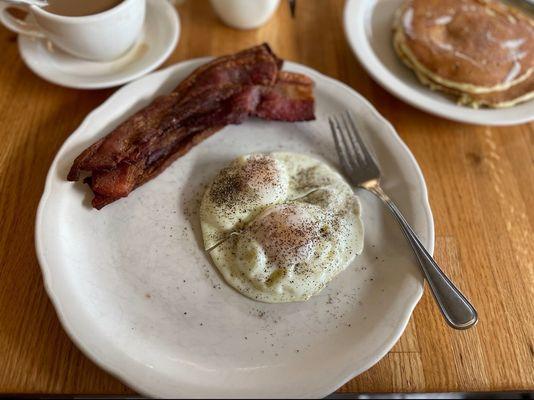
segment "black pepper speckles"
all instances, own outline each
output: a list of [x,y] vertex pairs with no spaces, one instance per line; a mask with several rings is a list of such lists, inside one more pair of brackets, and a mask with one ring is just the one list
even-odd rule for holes
[[209,193],[209,197],[212,203],[216,206],[222,207],[235,212],[243,212],[249,207],[251,202],[258,200],[259,194],[265,192],[281,192],[280,172],[278,168],[276,160],[269,156],[260,154],[251,155],[243,164],[236,160],[228,167],[221,171],[211,186]]
[[[345,238],[352,232],[352,220],[346,218],[352,210],[358,211],[349,202],[354,196],[350,188],[334,170],[306,156],[295,154],[273,153],[272,156],[261,155],[243,156],[221,171],[204,196],[201,213],[204,223],[209,217],[220,218],[221,231],[238,229],[239,233],[233,236],[210,253],[216,264],[231,285],[248,297],[262,301],[304,301],[322,289],[332,277],[344,268],[355,252],[351,248],[353,241]],[[214,223],[210,222],[214,232],[219,232]],[[279,209],[284,209],[280,216],[275,216]],[[214,210],[208,210],[208,205],[214,206]],[[276,200],[268,202],[267,198]],[[277,195],[271,193],[278,190]],[[287,187],[289,177],[289,192]]]
[[[284,204],[275,206],[269,209],[252,223],[249,229],[252,236],[262,247],[266,253],[268,261],[278,268],[284,268],[297,263],[301,260],[305,260],[309,257],[313,244],[318,239],[320,224],[297,204]],[[302,269],[307,265],[303,263],[301,266],[302,273],[306,272]]]
[[294,191],[299,192],[306,192],[319,187],[324,187],[332,184],[333,180],[331,176],[319,172],[322,167],[317,165],[311,167],[299,169],[295,175],[291,177],[290,182],[290,186]]
[[211,187],[209,194],[212,203],[217,206],[235,207],[235,203],[240,200],[239,196],[244,190],[246,186],[240,176],[235,173],[233,169],[227,168],[228,169],[223,169]]

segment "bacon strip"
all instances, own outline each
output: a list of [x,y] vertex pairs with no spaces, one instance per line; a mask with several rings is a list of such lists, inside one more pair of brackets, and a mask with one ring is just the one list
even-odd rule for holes
[[79,180],[81,171],[90,171],[91,176],[85,179],[94,192],[93,206],[98,209],[128,194],[137,187],[158,175],[177,158],[189,151],[192,147],[228,124],[238,124],[251,115],[266,119],[286,121],[298,121],[314,119],[313,81],[303,75],[280,71],[282,61],[275,56],[265,43],[230,56],[221,57],[199,68],[177,86],[171,94],[160,97],[125,121],[109,134],[89,147],[76,158],[68,175],[68,180]]
[[264,88],[262,94],[262,98],[254,114],[256,116],[265,119],[293,122],[295,121],[314,120],[314,110],[313,81],[308,77],[304,75],[290,72],[280,71],[275,86]]

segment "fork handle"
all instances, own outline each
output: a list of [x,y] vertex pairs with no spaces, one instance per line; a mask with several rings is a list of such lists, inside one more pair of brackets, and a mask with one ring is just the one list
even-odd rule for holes
[[376,186],[366,188],[385,203],[399,224],[404,234],[408,240],[417,258],[430,287],[432,293],[438,304],[440,310],[448,324],[455,329],[466,329],[476,325],[478,318],[477,313],[475,309],[466,298],[444,273],[422,244],[413,230],[395,204],[383,191],[377,184]]

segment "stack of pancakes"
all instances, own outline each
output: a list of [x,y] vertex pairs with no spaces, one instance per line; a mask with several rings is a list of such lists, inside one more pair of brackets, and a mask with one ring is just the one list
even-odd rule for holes
[[394,46],[397,53],[404,63],[414,71],[421,82],[434,90],[439,90],[455,95],[459,103],[473,107],[509,107],[521,102],[534,98],[534,20],[526,14],[497,2],[489,0],[405,0],[397,13],[394,26]]

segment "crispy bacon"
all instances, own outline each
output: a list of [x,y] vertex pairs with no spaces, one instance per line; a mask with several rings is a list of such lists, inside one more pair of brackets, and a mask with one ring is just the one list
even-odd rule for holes
[[307,77],[300,74],[279,71],[283,62],[273,54],[268,45],[263,44],[230,56],[221,57],[200,67],[178,85],[171,94],[159,97],[120,125],[109,134],[89,147],[76,158],[68,175],[68,180],[79,180],[81,171],[89,171],[92,175],[85,179],[94,193],[93,206],[98,209],[128,194],[137,187],[151,179],[161,172],[177,158],[189,151],[192,147],[227,125],[240,123],[250,115],[270,120],[293,121],[312,120],[314,116],[313,82]]
[[314,119],[314,110],[313,81],[307,76],[300,74],[283,71],[278,73],[278,78],[276,84],[271,87],[264,87],[262,94],[262,98],[254,114],[256,116],[264,119],[284,121],[301,121]]

